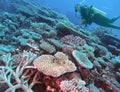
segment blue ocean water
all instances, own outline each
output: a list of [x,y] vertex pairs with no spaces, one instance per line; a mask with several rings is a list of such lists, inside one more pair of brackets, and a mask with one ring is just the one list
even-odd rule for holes
[[[69,19],[69,20],[75,24],[79,25],[80,23],[80,17],[78,13],[76,17],[76,15],[74,9],[74,5],[77,3],[81,3],[81,1],[83,5],[92,5],[97,8],[105,12],[106,12],[106,16],[110,18],[111,18],[115,17],[120,16],[120,10],[119,8],[120,0],[69,0],[71,1],[65,0],[55,0],[57,1],[53,0],[44,0],[38,1],[40,0],[34,0],[35,2],[39,2],[41,3],[42,1],[42,4],[47,6],[57,11],[66,15]],[[120,36],[120,30],[113,29],[113,31],[119,38]],[[114,22],[114,25],[120,26],[120,19],[118,19],[118,20]],[[98,26],[97,25],[96,26],[93,22],[93,24],[88,27]]]

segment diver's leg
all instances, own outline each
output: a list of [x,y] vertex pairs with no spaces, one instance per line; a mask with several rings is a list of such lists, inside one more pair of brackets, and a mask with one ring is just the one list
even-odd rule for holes
[[118,26],[116,26],[111,24],[107,24],[103,26],[113,28],[120,30],[120,27]]
[[112,23],[116,21],[116,20],[120,18],[120,16],[114,18],[112,18],[109,23]]

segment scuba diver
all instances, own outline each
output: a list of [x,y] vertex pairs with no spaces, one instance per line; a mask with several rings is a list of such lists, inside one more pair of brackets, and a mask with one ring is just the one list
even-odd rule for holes
[[113,25],[112,23],[115,22],[119,17],[120,19],[120,16],[110,19],[105,16],[105,12],[102,11],[92,6],[88,6],[84,5],[86,6],[81,6],[80,4],[76,4],[75,7],[75,12],[79,12],[81,14],[82,20],[81,24],[84,24],[86,27],[89,23],[89,25],[93,23],[91,22],[93,22],[101,26],[113,28],[118,29],[120,30],[120,27],[118,26]]

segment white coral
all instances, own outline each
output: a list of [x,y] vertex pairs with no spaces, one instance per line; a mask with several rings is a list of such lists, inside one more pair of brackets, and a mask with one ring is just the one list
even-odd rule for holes
[[[2,84],[4,82],[8,84],[9,88],[4,92],[16,92],[17,89],[21,89],[25,92],[32,92],[32,88],[36,81],[35,80],[37,75],[35,75],[33,79],[35,81],[30,83],[32,84],[28,85],[28,83],[24,75],[25,75],[24,72],[25,69],[27,65],[29,65],[33,60],[36,56],[34,53],[30,52],[28,52],[24,51],[22,55],[23,55],[22,58],[22,59],[19,64],[18,66],[17,66],[13,64],[11,55],[9,52],[7,55],[3,55],[2,58],[3,62],[4,60],[5,66],[0,66],[0,80],[2,80]],[[12,80],[14,80],[15,83],[14,84]]]

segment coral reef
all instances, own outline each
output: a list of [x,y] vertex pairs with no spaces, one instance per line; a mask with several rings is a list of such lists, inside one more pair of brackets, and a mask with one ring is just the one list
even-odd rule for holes
[[4,0],[11,9],[5,10],[0,13],[0,92],[60,92],[120,92],[120,39],[115,36],[110,29],[105,28],[101,27],[89,29],[86,31],[79,26],[75,25],[69,21],[66,16],[58,13],[51,9],[47,7],[35,4],[30,0],[29,2],[26,0],[15,0],[11,3],[8,2],[8,0]]

